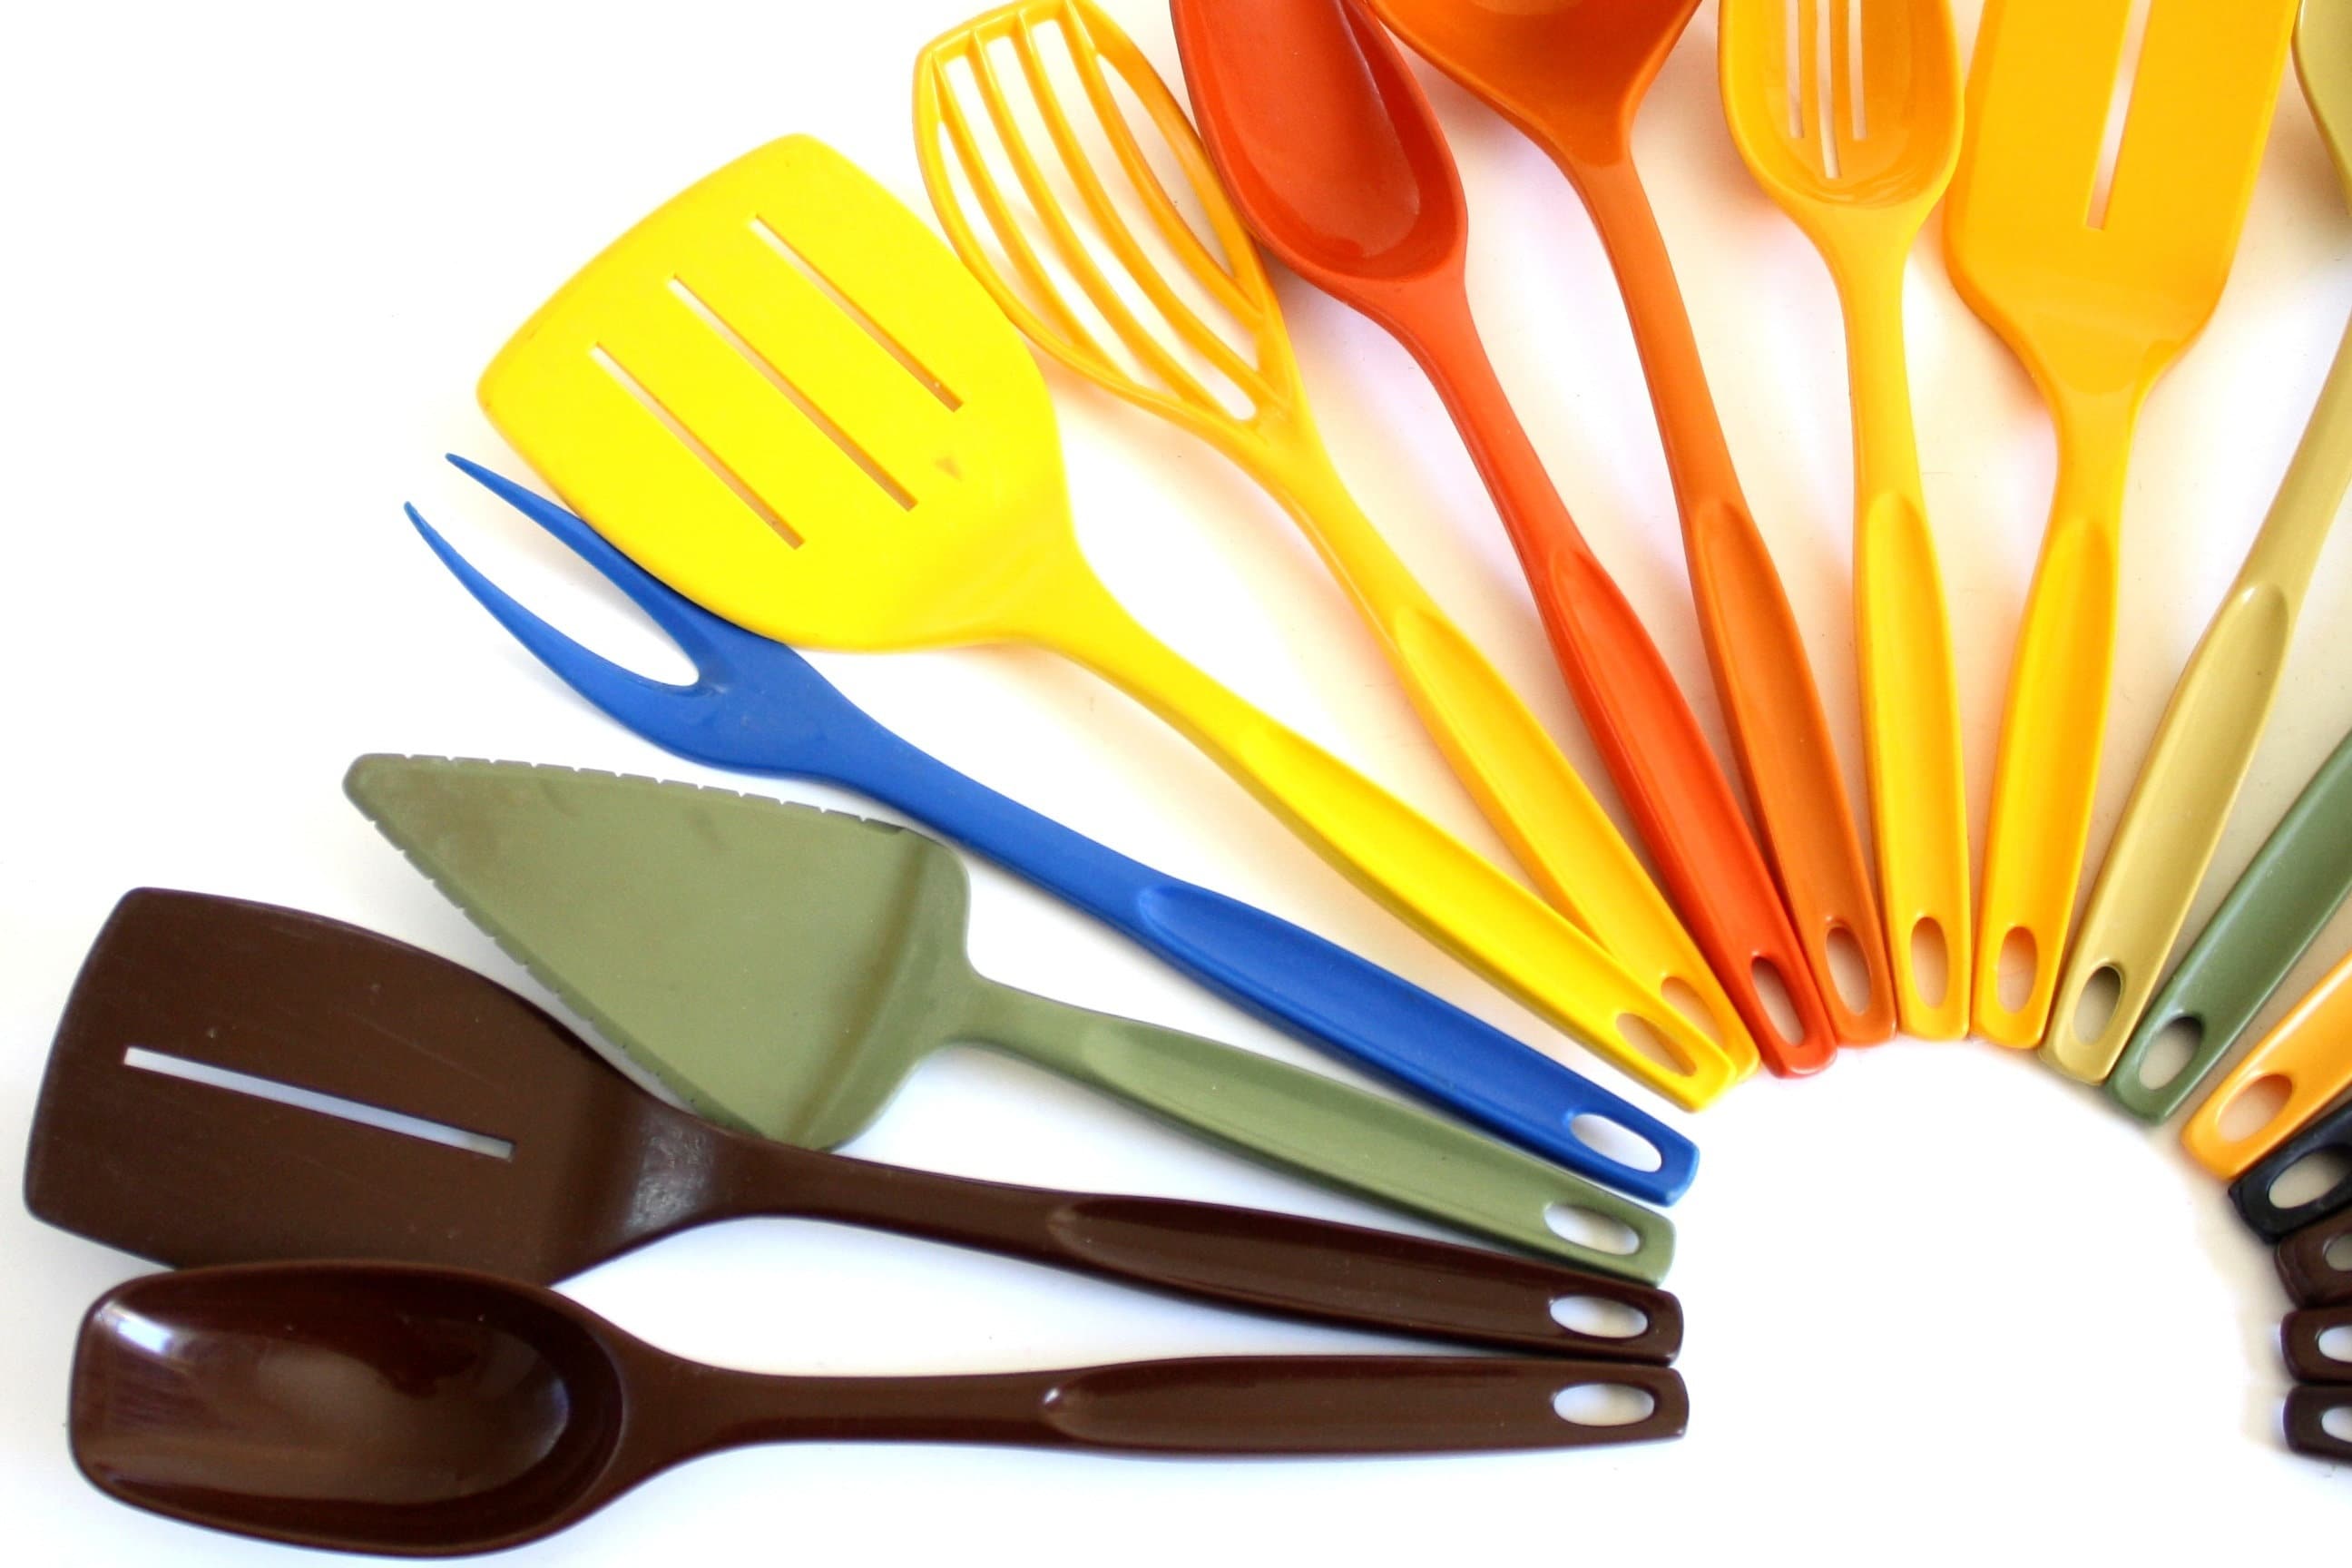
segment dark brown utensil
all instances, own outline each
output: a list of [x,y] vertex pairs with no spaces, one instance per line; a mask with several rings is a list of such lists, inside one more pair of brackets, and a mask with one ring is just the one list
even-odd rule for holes
[[[1670,1362],[1682,1340],[1680,1303],[1658,1289],[1470,1247],[1241,1208],[988,1184],[814,1152],[719,1128],[643,1093],[541,1009],[468,969],[372,932],[293,910],[203,895],[142,889],[126,896],[92,947],[53,1047],[27,1155],[26,1205],[49,1223],[173,1266],[345,1257],[440,1264],[549,1284],[676,1231],[727,1217],[793,1215],[914,1236],[1236,1306],[1366,1329],[1611,1360]],[[1640,1325],[1619,1334],[1567,1327],[1566,1313],[1603,1329]],[[349,1119],[355,1114],[399,1118],[397,1131]],[[281,1103],[289,1087],[311,1104]]]
[[2339,1331],[2352,1341],[2352,1302],[2329,1308],[2303,1309],[2288,1315],[2282,1323],[2281,1337],[2283,1355],[2289,1372],[2302,1384],[2352,1384],[2352,1353],[2334,1353],[2323,1342],[2331,1331]]
[[2285,1405],[2284,1418],[2284,1436],[2291,1450],[2315,1458],[2352,1461],[2352,1439],[2327,1429],[2330,1415],[2339,1415],[2339,1426],[2352,1421],[2352,1386],[2337,1385],[2300,1385],[2291,1390]]
[[[1673,1437],[1683,1430],[1687,1410],[1680,1378],[1666,1368],[1550,1360],[1462,1357],[1306,1357],[1179,1360],[1050,1372],[903,1378],[771,1376],[713,1368],[654,1349],[555,1293],[485,1275],[399,1264],[329,1262],[207,1268],[135,1280],[102,1297],[84,1321],[72,1379],[71,1436],[76,1460],[91,1482],[115,1499],[191,1523],[294,1544],[422,1557],[509,1549],[564,1529],[662,1469],[715,1450],[779,1440],[955,1442],[1159,1455],[1374,1454],[1552,1448]],[[1641,1419],[1603,1426],[1565,1415],[1564,1395],[1596,1385],[1649,1405]]]
[[2274,1255],[2278,1271],[2291,1299],[2303,1307],[2320,1307],[2352,1301],[2352,1210],[2347,1210],[2294,1233],[2278,1247]]

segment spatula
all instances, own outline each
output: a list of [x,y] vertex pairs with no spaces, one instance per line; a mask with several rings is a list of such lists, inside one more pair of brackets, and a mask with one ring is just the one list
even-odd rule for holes
[[[2181,1140],[2193,1157],[2210,1173],[2226,1180],[2234,1179],[2288,1140],[2352,1087],[2352,956],[2347,956],[2325,976],[2222,1079],[2184,1124]],[[2252,1115],[2242,1104],[2262,1105],[2266,1095],[2276,1100],[2252,1125],[2240,1125]]]
[[793,649],[718,619],[653,579],[570,512],[474,464],[451,460],[583,557],[668,632],[697,668],[691,686],[664,685],[613,663],[570,638],[490,583],[411,509],[410,518],[437,555],[495,617],[572,688],[639,735],[697,762],[746,772],[816,778],[871,795],[1124,931],[1185,973],[1319,1047],[1334,1051],[1537,1154],[1619,1190],[1660,1205],[1676,1202],[1694,1178],[1698,1152],[1688,1140],[1638,1107],[1399,976],[1267,912],[1141,865],[987,788],[910,744],[855,707]]
[[[924,49],[916,71],[915,121],[925,182],[952,246],[1006,313],[1042,351],[1118,395],[1213,443],[1281,500],[1352,596],[1434,742],[1544,894],[1653,989],[1686,988],[1688,999],[1745,1067],[1754,1064],[1748,1027],[1645,869],[1545,731],[1362,514],[1316,431],[1274,289],[1177,102],[1135,43],[1089,0],[1020,0],[952,30]],[[1721,972],[1744,981],[1746,963]]]
[[[1470,1357],[1233,1357],[1150,1362],[1061,1371],[918,1377],[761,1375],[689,1362],[628,1335],[565,1297],[494,1277],[396,1263],[317,1262],[214,1268],[149,1277],[110,1290],[85,1317],[72,1369],[69,1426],[75,1459],[88,1480],[115,1500],[186,1522],[268,1541],[348,1552],[439,1557],[510,1549],[564,1530],[670,1466],[727,1448],[778,1441],[964,1443],[1140,1455],[1376,1454],[1543,1449],[1672,1438],[1684,1429],[1688,1398],[1670,1369]],[[1584,1388],[1648,1408],[1639,1420],[1611,1426],[1573,1418],[1562,1399]]]
[[[804,1147],[832,1148],[866,1128],[921,1059],[958,1040],[1002,1048],[1266,1163],[1514,1245],[1654,1280],[1670,1260],[1673,1229],[1663,1217],[1518,1151],[1415,1109],[1249,1051],[1050,1001],[980,977],[963,954],[968,887],[960,860],[932,839],[884,823],[695,786],[529,765],[375,756],[355,762],[345,783],[352,800],[461,908],[623,1050],[705,1116]],[[1614,1250],[1570,1238],[1570,1228],[1622,1242]]]
[[[2313,570],[2352,481],[2352,325],[2347,325],[2317,404],[2261,531],[2176,688],[2098,875],[2056,997],[2042,1058],[2074,1078],[2103,1082],[2112,1071],[2152,993],[2214,851],[2267,721]],[[2352,5],[2343,0],[2305,0],[2294,51],[2307,96],[2348,192],[2352,190]]]
[[[2131,0],[2083,0],[2066,5],[1987,0],[1968,89],[1969,129],[1945,219],[1948,262],[1959,291],[2022,358],[2053,412],[2060,448],[2058,487],[2011,669],[1981,890],[1973,1017],[1979,1034],[2021,1049],[2042,1042],[2063,963],[2094,802],[2112,663],[2125,468],[2137,413],[2155,379],[2199,331],[2219,300],[2251,195],[2294,19],[2294,0],[2152,0],[2137,66],[2122,86]],[[2109,184],[2100,185],[2108,124],[2118,99],[2126,105]]]
[[[1739,1063],[1554,910],[1358,773],[1216,685],[1135,622],[1091,572],[1076,544],[1043,376],[1015,331],[952,254],[887,192],[821,142],[794,136],[753,152],[671,201],[594,260],[528,322],[486,372],[479,392],[488,416],[574,509],[655,574],[728,620],[787,642],[842,649],[908,648],[1014,640],[1055,649],[1123,687],[1201,746],[1307,841],[1428,936],[1592,1048],[1687,1106],[1703,1104],[1739,1076]],[[1654,1036],[1667,1061],[1650,1055],[1633,1034]]]
[[[1471,316],[1465,276],[1467,224],[1462,190],[1437,123],[1402,58],[1374,22],[1337,0],[1175,0],[1176,35],[1206,146],[1250,231],[1297,272],[1390,330],[1427,370],[1469,444],[1533,588],[1557,660],[1665,879],[1769,1065],[1782,1074],[1819,1070],[1832,1058],[1839,1033],[1857,1033],[1858,1019],[1832,1020],[1732,788],[1662,655],[1576,527],[1494,374]],[[1801,1037],[1786,1041],[1756,984],[1759,967],[1774,972],[1795,1008]]]
[[[1885,1038],[1895,1017],[1875,900],[1801,631],[1738,479],[1669,257],[1631,155],[1632,129],[1642,98],[1699,3],[1692,0],[1375,0],[1372,8],[1421,55],[1540,144],[1568,174],[1591,216],[1622,293],[1663,437],[1706,647],[1745,780],[1820,994],[1834,1007],[1842,1001],[1856,1042]],[[1854,973],[1852,994],[1841,982],[1834,952],[1844,946]]]
[[1860,0],[1857,5],[1724,0],[1718,14],[1720,83],[1733,141],[1760,185],[1811,238],[1827,263],[1844,310],[1853,429],[1855,626],[1885,938],[1905,1032],[1926,1038],[1958,1039],[1968,1033],[1972,942],[1967,802],[1957,689],[1942,584],[1922,488],[1904,338],[1903,288],[1906,258],[1922,224],[1944,194],[1958,153],[1961,125],[1958,54],[1948,0]]
[[[1226,1305],[1388,1331],[1604,1358],[1671,1359],[1681,1341],[1679,1303],[1661,1290],[1540,1262],[1370,1230],[1232,1207],[1005,1186],[814,1152],[728,1131],[665,1105],[628,1082],[547,1014],[469,969],[369,931],[289,910],[192,893],[142,889],[127,894],[91,948],[53,1046],[28,1142],[27,1207],[46,1222],[167,1265],[192,1266],[340,1256],[436,1264],[551,1284],[683,1228],[730,1218],[798,1215],[961,1246]],[[1563,1327],[1558,1311],[1634,1327],[1616,1338]]]

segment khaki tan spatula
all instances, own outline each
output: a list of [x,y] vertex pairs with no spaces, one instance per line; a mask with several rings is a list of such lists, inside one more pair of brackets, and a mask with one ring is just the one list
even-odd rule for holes
[[792,644],[868,651],[1014,640],[1056,650],[1122,687],[1201,746],[1312,847],[1423,933],[1597,1051],[1688,1107],[1704,1104],[1739,1076],[1740,1064],[1560,914],[1371,782],[1214,683],[1138,625],[1089,569],[1074,538],[1051,409],[1040,372],[1017,333],[946,247],[890,195],[820,142],[794,136],[756,150],[675,198],[591,263],[528,322],[484,374],[479,396],[492,420],[576,510],[648,570],[727,620]]

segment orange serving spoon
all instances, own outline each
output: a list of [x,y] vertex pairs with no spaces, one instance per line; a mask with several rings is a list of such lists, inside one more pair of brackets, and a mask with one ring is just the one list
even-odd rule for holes
[[[1871,880],[1800,629],[1740,488],[1662,235],[1631,156],[1632,127],[1642,99],[1700,0],[1368,0],[1372,8],[1421,55],[1540,144],[1563,169],[1590,211],[1620,285],[1659,421],[1709,660],[1748,785],[1816,981],[1849,1044],[1890,1037],[1896,1015]],[[1831,952],[1846,942],[1865,960],[1869,994],[1844,1006]]]
[[[1253,236],[1302,276],[1391,331],[1425,369],[1458,425],[1518,552],[1560,668],[1681,912],[1774,1072],[1811,1073],[1832,1060],[1840,1020],[1833,1026],[1731,787],[1661,653],[1574,524],[1494,373],[1471,315],[1465,278],[1467,214],[1456,172],[1433,112],[1401,54],[1375,22],[1345,0],[1173,0],[1176,37],[1205,144]],[[1786,1041],[1756,984],[1763,968],[1775,972],[1795,1005],[1801,1037]]]

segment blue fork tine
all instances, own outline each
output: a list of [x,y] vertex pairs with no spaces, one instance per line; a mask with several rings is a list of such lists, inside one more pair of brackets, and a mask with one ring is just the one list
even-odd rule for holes
[[[811,778],[859,792],[927,826],[1112,925],[1202,984],[1307,1043],[1351,1060],[1538,1154],[1634,1196],[1670,1205],[1686,1190],[1696,1172],[1696,1148],[1646,1111],[1407,981],[1276,916],[1146,867],[995,793],[908,743],[856,708],[793,649],[723,621],[654,579],[575,515],[499,476],[455,456],[449,460],[563,542],[637,604],[685,649],[699,674],[691,687],[656,682],[579,646],[490,583],[409,507],[407,515],[444,563],[498,620],[574,690],[645,739],[688,759],[742,772]],[[1586,1121],[1612,1124],[1647,1147],[1654,1164],[1620,1157],[1587,1140]]]

